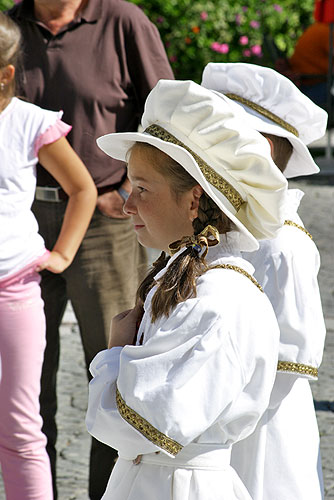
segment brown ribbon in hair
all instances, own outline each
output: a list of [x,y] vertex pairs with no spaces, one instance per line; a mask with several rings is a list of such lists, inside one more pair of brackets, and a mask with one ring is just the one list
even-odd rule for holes
[[207,225],[199,235],[186,236],[179,240],[177,240],[169,245],[169,251],[170,255],[173,255],[179,251],[183,247],[187,248],[192,247],[199,252],[203,250],[202,258],[206,256],[208,251],[208,247],[210,247],[218,244],[220,240],[218,229],[213,226]]

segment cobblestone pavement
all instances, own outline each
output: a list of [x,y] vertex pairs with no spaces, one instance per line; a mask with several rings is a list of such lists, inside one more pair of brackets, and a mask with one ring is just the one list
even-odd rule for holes
[[[312,384],[321,438],[321,447],[326,495],[326,500],[334,499],[334,370],[333,366],[334,346],[334,310],[333,306],[334,286],[333,239],[334,231],[334,180],[317,178],[313,177],[312,181],[291,182],[290,187],[300,187],[306,194],[302,202],[300,213],[306,227],[312,234],[321,254],[322,264],[319,279],[325,317],[328,331],[324,359],[320,370],[319,381]],[[62,347],[60,369],[58,378],[59,398],[58,424],[59,428],[58,453],[58,476],[59,500],[88,500],[87,489],[87,480],[89,445],[90,439],[86,431],[84,422],[87,396],[87,387],[83,356],[77,325],[71,309],[68,308],[61,329],[61,343]],[[2,482],[0,478],[0,499],[5,499]]]

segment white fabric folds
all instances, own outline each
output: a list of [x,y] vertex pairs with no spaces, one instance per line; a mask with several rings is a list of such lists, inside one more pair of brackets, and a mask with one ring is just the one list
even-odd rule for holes
[[[99,352],[91,364],[92,380],[89,387],[89,403],[86,422],[89,432],[99,440],[119,450],[119,456],[103,500],[141,500],[145,499],[176,500],[187,498],[191,500],[250,500],[250,496],[231,467],[225,467],[230,446],[235,442],[251,434],[268,404],[277,364],[278,330],[276,319],[268,299],[248,277],[230,269],[212,269],[199,278],[197,284],[197,296],[178,305],[169,318],[164,317],[151,324],[150,319],[150,306],[154,288],[145,300],[145,313],[138,332],[138,339],[143,337],[143,345],[128,346]],[[224,236],[220,245],[209,248],[208,259],[211,265],[229,264],[243,268],[252,275],[252,266],[244,261],[237,250],[240,233],[235,232]],[[195,445],[208,446],[213,453],[224,453],[221,464],[215,464],[205,470],[201,467],[187,468],[184,463]],[[161,457],[157,457],[155,463],[147,463],[156,451],[166,455],[168,463],[158,463]],[[142,463],[135,465],[131,461],[141,454],[145,455]],[[122,408],[116,402],[116,392],[120,393]],[[172,440],[179,448],[168,447]],[[175,457],[175,466],[170,466]]]
[[252,64],[244,63],[209,63],[204,69],[201,83],[204,87],[221,93],[228,96],[246,112],[245,124],[259,131],[287,138],[293,146],[293,153],[284,172],[287,178],[318,173],[319,169],[308,150],[307,145],[320,138],[325,134],[327,123],[327,113],[313,102],[296,87],[293,82],[273,69]]
[[263,287],[273,306],[280,326],[279,360],[281,364],[281,371],[316,380],[318,368],[322,360],[326,332],[317,277],[320,265],[320,257],[319,252],[311,236],[303,230],[304,226],[297,212],[301,200],[304,192],[296,189],[290,189],[284,212],[285,220],[294,224],[285,224],[278,233],[275,239],[262,241],[258,252],[244,253],[244,257],[254,265],[256,278]]
[[128,152],[135,142],[142,142],[150,144],[167,154],[181,165],[203,188],[210,197],[235,225],[242,236],[240,243],[242,250],[254,250],[258,248],[257,239],[272,238],[283,222],[280,211],[285,199],[287,185],[284,177],[275,165],[270,155],[270,148],[267,140],[247,124],[247,113],[230,100],[210,91],[191,81],[178,81],[160,80],[148,96],[142,120],[143,133],[135,132],[108,134],[97,139],[98,146],[107,154],[114,158],[127,161]]

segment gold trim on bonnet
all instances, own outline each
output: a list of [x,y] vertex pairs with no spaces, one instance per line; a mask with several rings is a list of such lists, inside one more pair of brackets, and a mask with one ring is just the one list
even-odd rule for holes
[[234,265],[228,264],[222,264],[220,265],[210,266],[208,270],[213,269],[219,268],[233,270],[243,275],[252,281],[253,284],[257,286],[258,289],[262,292],[263,292],[263,290],[261,286],[254,277],[242,268]]
[[290,362],[284,361],[278,361],[277,367],[277,371],[296,373],[302,374],[303,375],[307,375],[311,376],[315,378],[318,378],[318,369],[315,367],[299,363]]
[[254,110],[263,116],[269,119],[280,126],[296,136],[299,137],[299,133],[297,129],[287,122],[270,111],[264,108],[258,104],[251,101],[236,94],[232,93],[224,93],[225,96],[231,99],[239,102]]
[[290,220],[285,220],[284,223],[284,225],[292,226],[297,228],[304,232],[305,233],[312,239],[313,239],[312,235],[302,226]]
[[242,197],[235,188],[211,167],[198,155],[187,146],[166,130],[157,124],[152,124],[145,129],[143,133],[147,133],[164,141],[180,146],[189,152],[195,160],[206,180],[223,194],[235,209],[238,212],[244,201]]
[[162,433],[142,417],[135,411],[128,406],[126,404],[117,388],[116,389],[116,401],[119,413],[122,417],[126,421],[146,438],[153,443],[166,451],[175,457],[182,449],[184,447],[169,437]]

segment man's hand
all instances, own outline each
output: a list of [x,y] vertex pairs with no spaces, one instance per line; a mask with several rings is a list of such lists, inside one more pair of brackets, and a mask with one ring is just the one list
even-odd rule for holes
[[124,200],[117,190],[111,191],[98,196],[97,201],[97,207],[103,215],[113,218],[123,219],[130,218],[123,212]]

